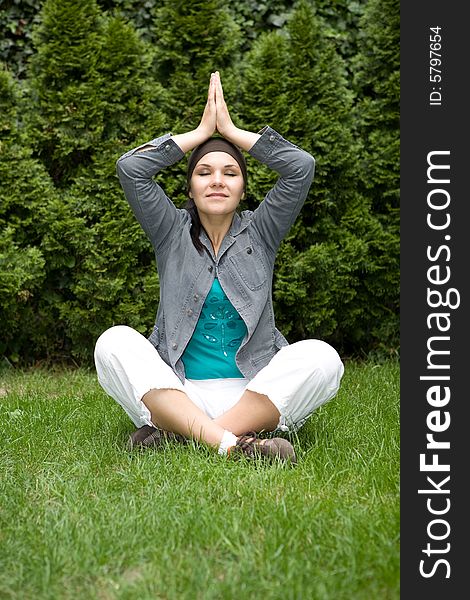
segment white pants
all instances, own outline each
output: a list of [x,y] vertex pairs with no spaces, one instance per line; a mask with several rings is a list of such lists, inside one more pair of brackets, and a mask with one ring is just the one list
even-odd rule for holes
[[313,339],[298,342],[282,348],[267,365],[252,380],[242,379],[187,380],[183,384],[171,368],[163,361],[155,348],[144,336],[128,326],[114,326],[103,333],[97,341],[95,349],[95,362],[99,383],[109,395],[120,404],[137,427],[152,423],[150,412],[142,401],[142,397],[152,389],[176,389],[183,392],[211,418],[215,419],[236,404],[246,389],[268,396],[280,413],[278,429],[285,431],[292,431],[302,426],[315,409],[335,396],[338,390],[344,367],[337,352],[325,342]]

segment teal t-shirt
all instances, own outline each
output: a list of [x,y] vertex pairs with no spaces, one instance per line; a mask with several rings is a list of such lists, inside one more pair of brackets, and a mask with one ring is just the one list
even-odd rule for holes
[[238,368],[235,361],[235,355],[242,342],[247,331],[246,325],[225,294],[217,278],[216,278],[205,301],[194,332],[182,356],[186,378],[196,380],[226,378],[243,378],[243,375]]

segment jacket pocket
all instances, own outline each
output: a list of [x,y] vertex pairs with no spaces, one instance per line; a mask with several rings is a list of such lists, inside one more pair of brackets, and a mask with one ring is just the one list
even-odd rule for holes
[[253,245],[249,245],[231,256],[230,260],[240,278],[250,290],[257,290],[263,287],[267,280],[267,272],[260,253]]

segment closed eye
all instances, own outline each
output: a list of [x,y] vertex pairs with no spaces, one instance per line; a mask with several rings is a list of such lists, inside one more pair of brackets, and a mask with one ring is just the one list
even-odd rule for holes
[[[208,171],[202,171],[197,173],[198,176],[206,176],[212,174]],[[239,175],[238,173],[232,172],[227,172],[223,174],[226,176],[235,177]]]

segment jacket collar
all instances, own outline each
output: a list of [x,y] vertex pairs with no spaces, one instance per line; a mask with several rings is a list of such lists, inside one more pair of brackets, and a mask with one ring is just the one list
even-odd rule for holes
[[[230,228],[225,237],[221,245],[217,258],[217,261],[235,241],[235,238],[247,228],[251,220],[247,216],[246,211],[242,211],[241,215],[235,212]],[[212,245],[205,231],[201,228],[199,239],[208,250],[215,260],[215,257],[213,253]]]
[[231,226],[229,230],[228,235],[232,236],[236,236],[246,229],[249,224],[250,220],[246,216],[245,211],[240,214],[235,212],[232,222]]

